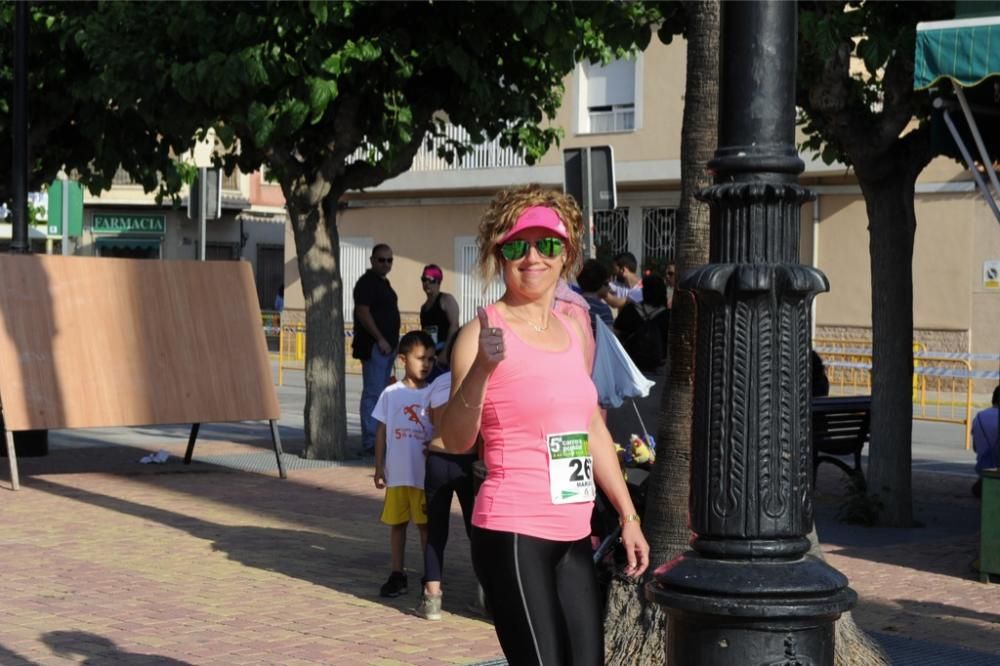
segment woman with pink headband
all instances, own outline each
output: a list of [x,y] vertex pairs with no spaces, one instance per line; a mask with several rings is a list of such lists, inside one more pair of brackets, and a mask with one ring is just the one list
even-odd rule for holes
[[441,434],[446,449],[456,452],[469,451],[481,432],[487,476],[477,496],[472,519],[472,561],[493,615],[497,636],[511,665],[602,665],[604,657],[600,595],[592,560],[590,517],[598,485],[618,512],[628,563],[623,573],[639,577],[648,566],[649,550],[597,403],[597,393],[590,376],[591,342],[583,324],[553,307],[558,281],[573,271],[580,258],[581,212],[573,200],[560,192],[528,186],[502,192],[494,198],[482,219],[479,232],[479,265],[488,282],[500,271],[507,289],[499,301],[479,310],[476,318],[461,329],[453,348],[451,398],[442,419]]

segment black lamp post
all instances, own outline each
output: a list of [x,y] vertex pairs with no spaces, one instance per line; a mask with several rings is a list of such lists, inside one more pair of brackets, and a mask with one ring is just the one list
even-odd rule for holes
[[12,239],[10,251],[16,253],[26,253],[30,251],[28,240],[27,196],[28,188],[27,180],[28,170],[27,149],[28,145],[27,90],[28,10],[28,2],[16,2],[15,7],[15,21],[13,37],[14,47],[14,84],[12,106],[12,121],[11,134],[13,142],[12,157],[11,183],[13,198],[13,216]]
[[810,427],[810,308],[815,295],[829,288],[821,272],[799,263],[800,207],[813,196],[796,181],[804,166],[794,146],[794,103],[797,9],[792,1],[723,2],[719,148],[709,165],[717,181],[699,195],[711,208],[710,263],[687,277],[684,286],[694,292],[699,306],[691,490],[692,550],[663,566],[647,588],[647,597],[663,605],[669,616],[667,660],[670,664],[710,664],[714,666],[825,666],[833,664],[834,621],[856,601],[845,577],[824,562],[807,556],[813,514]]

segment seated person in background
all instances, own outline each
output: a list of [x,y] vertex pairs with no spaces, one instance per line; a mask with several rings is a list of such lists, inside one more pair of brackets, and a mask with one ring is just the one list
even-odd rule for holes
[[592,331],[596,332],[596,319],[600,318],[611,329],[614,324],[614,319],[611,309],[603,299],[603,295],[607,290],[608,272],[600,262],[594,259],[589,259],[583,265],[577,277],[577,283],[583,297],[588,305]]
[[639,369],[648,372],[656,371],[666,358],[670,315],[667,305],[667,293],[665,280],[655,275],[650,275],[642,281],[642,303],[629,302],[622,308],[614,322],[615,331],[629,355]]
[[826,375],[825,368],[822,358],[814,350],[810,350],[811,362],[811,370],[812,392],[812,397],[824,397],[829,395],[830,387],[829,381]]
[[[997,441],[1000,437],[1000,384],[993,390],[991,407],[978,412],[973,420],[971,431],[973,439],[973,447],[977,457],[975,468],[978,474],[986,469],[997,468],[1000,461],[1000,446]],[[982,480],[978,479],[974,485],[972,491],[975,496],[980,497]]]

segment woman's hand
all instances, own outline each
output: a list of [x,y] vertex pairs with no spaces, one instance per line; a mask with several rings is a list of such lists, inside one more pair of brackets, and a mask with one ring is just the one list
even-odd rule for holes
[[504,331],[500,328],[490,326],[487,314],[481,306],[477,311],[477,316],[480,326],[478,350],[476,361],[491,372],[505,357]]
[[624,575],[635,577],[641,576],[648,567],[650,548],[643,534],[638,521],[628,521],[622,526],[621,535],[621,541],[627,556],[627,565],[623,571]]

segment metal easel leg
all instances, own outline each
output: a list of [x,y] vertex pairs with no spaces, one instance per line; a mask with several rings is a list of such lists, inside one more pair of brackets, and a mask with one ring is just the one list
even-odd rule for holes
[[13,432],[9,430],[5,430],[6,449],[9,461],[10,473],[12,490],[16,491],[20,489],[18,469],[14,442]]
[[288,477],[283,462],[283,454],[277,425],[277,421],[273,419],[269,421],[279,474],[280,478],[285,479]]
[[184,464],[190,464],[192,457],[195,444],[200,427],[200,423],[193,423],[184,459]]

